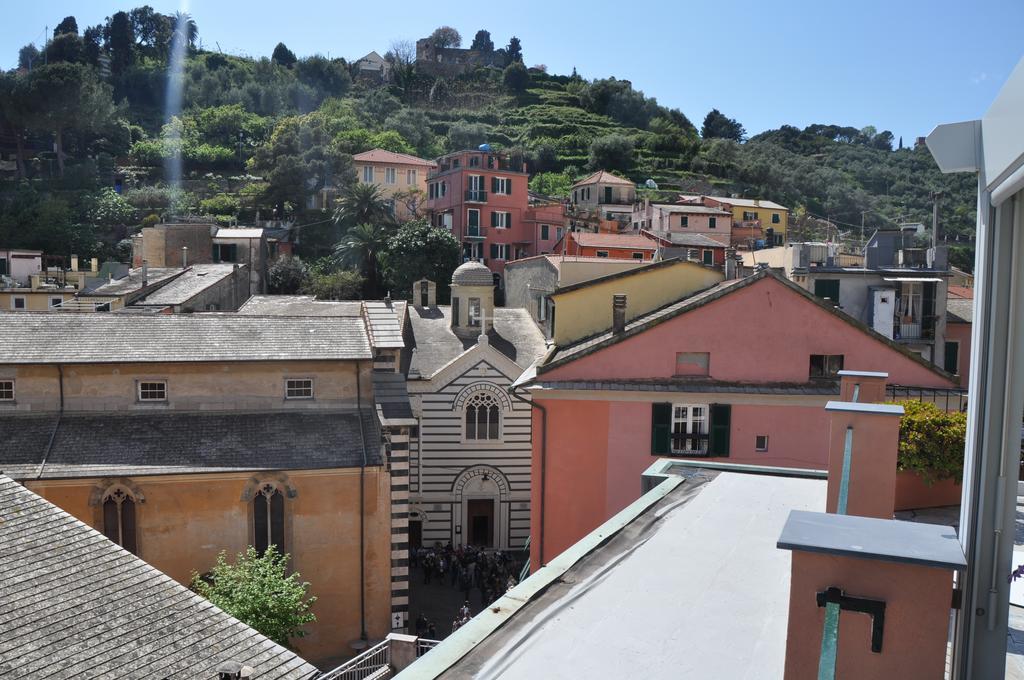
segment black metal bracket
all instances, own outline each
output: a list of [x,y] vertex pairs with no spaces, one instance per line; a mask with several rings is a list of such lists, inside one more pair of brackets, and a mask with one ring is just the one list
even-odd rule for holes
[[886,603],[882,601],[848,596],[838,587],[829,587],[824,591],[816,594],[817,607],[824,607],[830,603],[838,604],[841,611],[849,611],[869,614],[872,619],[871,651],[875,653],[881,653],[884,629],[884,619]]

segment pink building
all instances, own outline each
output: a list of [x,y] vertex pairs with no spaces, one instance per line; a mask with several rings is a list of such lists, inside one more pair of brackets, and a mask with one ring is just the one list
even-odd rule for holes
[[635,207],[632,219],[634,231],[647,231],[659,236],[666,237],[670,234],[700,234],[720,242],[726,247],[730,244],[733,225],[731,212],[723,207],[692,204],[654,204],[647,201]]
[[554,350],[516,388],[528,390],[534,403],[532,537],[534,567],[563,550],[639,497],[638,477],[657,457],[700,458],[748,465],[827,469],[830,430],[822,406],[839,394],[838,373],[844,367],[872,366],[889,373],[889,383],[953,389],[952,378],[923,359],[767,269],[743,280],[730,280],[597,335]]
[[438,159],[436,168],[427,177],[427,209],[434,224],[449,228],[462,243],[464,261],[475,260],[483,263],[495,274],[496,284],[500,285],[505,262],[534,255],[537,221],[527,222],[528,200],[528,176],[523,159],[519,155],[479,150],[466,150],[449,154]]

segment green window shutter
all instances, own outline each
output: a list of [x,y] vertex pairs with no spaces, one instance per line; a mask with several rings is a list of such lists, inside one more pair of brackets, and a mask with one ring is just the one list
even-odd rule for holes
[[490,214],[490,226],[492,227],[496,227],[497,225],[497,212],[492,211]]
[[490,258],[495,260],[498,256],[498,245],[493,242],[490,246]]
[[496,177],[492,177],[491,180],[491,192],[495,194],[498,193],[498,178]]
[[653,403],[652,408],[651,453],[655,455],[666,455],[670,453],[671,422],[672,410],[672,405],[669,403]]
[[709,453],[713,456],[728,456],[730,447],[731,409],[731,404],[710,404]]

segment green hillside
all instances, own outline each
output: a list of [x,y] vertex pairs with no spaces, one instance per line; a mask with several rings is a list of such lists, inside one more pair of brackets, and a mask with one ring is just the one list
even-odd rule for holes
[[[21,69],[0,75],[0,148],[8,159],[24,159],[0,175],[0,244],[83,254],[114,255],[117,243],[151,215],[212,214],[225,222],[277,215],[301,224],[324,221],[325,213],[303,209],[309,197],[327,184],[343,188],[354,180],[351,155],[376,146],[428,157],[485,142],[525,153],[537,192],[558,195],[577,177],[600,166],[640,182],[652,179],[664,199],[681,190],[772,199],[794,208],[794,232],[809,237],[824,235],[829,226],[858,235],[862,216],[868,229],[904,221],[930,222],[933,192],[941,192],[940,217],[946,237],[968,243],[974,226],[974,180],[960,175],[942,176],[925,148],[896,148],[891,133],[831,125],[776,129],[745,140],[740,124],[713,111],[699,129],[679,111],[666,108],[616,77],[593,81],[526,68],[512,57],[508,68],[483,68],[455,78],[434,78],[418,69],[406,44],[388,53],[393,76],[386,85],[359,82],[349,61],[318,56],[299,57],[281,44],[270,58],[249,59],[189,48],[183,79],[183,113],[166,124],[164,113],[169,55],[174,34],[173,20],[144,7],[113,15],[104,26],[79,28],[66,18],[42,52],[28,45],[20,52]],[[184,181],[180,190],[167,186],[164,162],[177,152],[184,158]],[[310,228],[308,246],[322,254],[337,234]],[[105,189],[117,184],[124,188],[120,197]],[[52,149],[59,140],[63,159]]]

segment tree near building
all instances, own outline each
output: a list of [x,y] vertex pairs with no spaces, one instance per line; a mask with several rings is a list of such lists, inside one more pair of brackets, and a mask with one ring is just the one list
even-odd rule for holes
[[701,136],[706,139],[713,138],[719,138],[732,140],[740,143],[746,137],[746,133],[742,125],[735,120],[727,117],[716,109],[712,109],[705,118],[701,130]]
[[261,555],[251,546],[244,552],[237,555],[234,564],[229,563],[222,550],[207,579],[193,572],[191,589],[228,613],[280,645],[288,647],[290,639],[304,637],[306,633],[302,626],[317,620],[310,610],[317,598],[308,594],[309,583],[300,581],[300,574],[296,572],[288,573],[289,555],[278,553],[276,546],[272,545]]
[[448,26],[441,26],[434,30],[428,39],[435,48],[457,48],[461,46],[462,39],[458,31],[452,27]]
[[320,273],[314,272],[307,279],[300,290],[304,294],[313,296],[318,300],[359,300],[365,283],[364,279],[358,271],[343,269]]
[[966,412],[947,412],[928,402],[906,401],[901,403],[905,411],[900,420],[900,437],[897,464],[899,469],[917,472],[928,485],[944,479],[962,480],[966,431]]
[[475,50],[486,53],[494,52],[494,43],[488,30],[480,29],[475,35],[470,48],[471,50]]
[[447,286],[455,269],[461,262],[461,247],[457,238],[448,229],[431,225],[426,219],[416,219],[402,225],[389,239],[385,250],[381,257],[381,268],[386,282],[395,295],[411,295],[413,282],[425,277],[437,283],[440,299],[447,298]]
[[309,273],[304,263],[298,257],[282,256],[273,261],[268,271],[268,293],[278,295],[292,295],[298,293],[306,282]]
[[335,248],[334,256],[338,264],[355,269],[365,276],[364,294],[371,299],[380,296],[379,283],[380,279],[379,260],[390,236],[390,229],[386,223],[360,223],[349,229]]
[[391,212],[386,199],[380,187],[375,184],[353,183],[345,189],[339,202],[335,217],[335,221],[344,229],[349,229],[363,223],[370,223],[374,224],[389,221],[391,217]]

